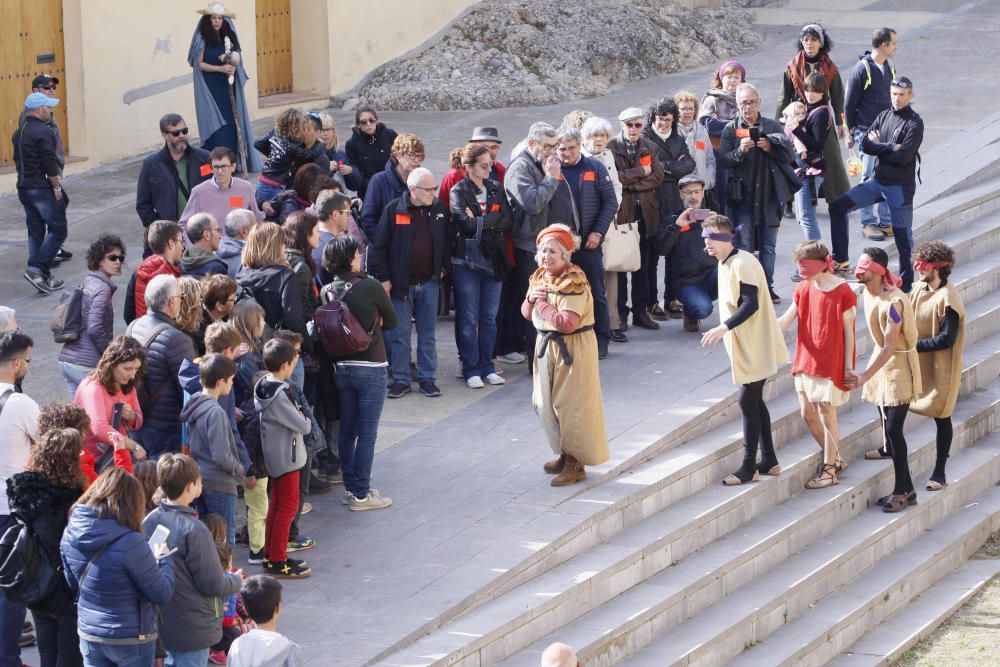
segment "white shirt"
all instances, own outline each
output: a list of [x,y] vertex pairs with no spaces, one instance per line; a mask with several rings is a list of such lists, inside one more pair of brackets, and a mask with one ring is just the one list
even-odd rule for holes
[[[15,474],[23,472],[28,461],[31,445],[37,438],[37,428],[40,409],[37,403],[26,395],[17,392],[10,394],[0,414],[0,515],[10,515],[6,489],[6,480]],[[0,395],[13,388],[12,384],[0,383]]]

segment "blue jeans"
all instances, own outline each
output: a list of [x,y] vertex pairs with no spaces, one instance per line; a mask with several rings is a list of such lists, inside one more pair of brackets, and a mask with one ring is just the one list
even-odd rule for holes
[[854,187],[830,204],[832,255],[837,262],[846,262],[849,258],[849,238],[847,218],[851,211],[883,201],[888,201],[890,209],[894,239],[899,255],[899,268],[898,273],[903,282],[902,290],[908,292],[913,281],[913,271],[911,263],[911,254],[914,243],[912,234],[913,204],[915,186],[883,185],[873,178]]
[[502,283],[493,278],[468,268],[464,263],[453,265],[453,284],[455,297],[457,332],[457,342],[465,380],[474,377],[483,377],[494,372],[492,358],[497,335],[497,313],[499,308]]
[[226,522],[227,530],[226,542],[231,546],[235,546],[235,526],[237,518],[237,496],[226,493],[203,491],[200,497],[195,500],[195,506],[198,512],[202,516],[209,513],[219,514]]
[[[26,607],[9,602],[5,596],[0,592],[0,646],[0,667],[21,667],[22,663],[20,656],[21,654],[19,641],[21,636],[21,632],[26,616]],[[0,535],[12,526],[18,525],[16,519],[11,515],[0,515]]]
[[759,253],[759,260],[764,270],[769,288],[773,286],[773,276],[776,254],[776,245],[779,226],[758,228],[753,224],[752,205],[748,204],[742,204],[732,209],[734,225],[743,227],[738,236],[738,248],[753,253],[756,249]]
[[[140,644],[116,645],[92,642],[80,638],[80,650],[86,667],[148,667],[152,664],[155,657],[156,645],[155,641]],[[204,662],[198,667],[204,667]],[[205,659],[207,662],[207,652]]]
[[181,449],[180,432],[169,432],[151,427],[143,426],[136,434],[135,438],[146,450],[150,459],[155,460],[164,453],[180,453]]
[[813,185],[810,184],[810,177],[806,177],[800,190],[795,193],[794,200],[794,208],[796,217],[806,240],[821,240],[821,234],[816,215],[816,204],[813,197],[818,195],[824,179],[822,175],[811,176]]
[[[860,209],[861,224],[869,225],[880,224],[887,227],[891,221],[890,206],[888,202],[884,201],[878,205],[878,219],[876,219],[874,206],[870,205],[865,206]],[[872,178],[876,161],[875,156],[869,155],[860,151],[860,147],[862,138],[867,133],[868,129],[862,130],[856,129],[854,133],[855,145],[858,147],[862,164],[862,172],[861,177],[863,182]]]
[[57,201],[51,188],[27,189],[18,188],[18,197],[25,211],[29,251],[28,272],[49,276],[56,254],[68,235],[68,225],[66,217],[66,209],[69,199],[64,189],[62,199]]
[[695,284],[680,286],[677,296],[683,307],[685,319],[694,320],[706,319],[713,311],[713,303],[717,298],[717,269],[713,269],[702,284]]
[[68,386],[70,402],[74,399],[78,386],[94,368],[81,370],[81,367],[65,362],[60,361],[59,365],[61,373]]
[[437,367],[435,326],[438,308],[439,285],[437,280],[432,279],[418,285],[409,285],[406,298],[391,297],[391,301],[397,315],[398,323],[392,331],[392,344],[391,367],[395,383],[409,384],[413,379],[410,365],[411,351],[411,321],[415,320],[418,344],[417,355],[417,381],[435,380]]
[[345,364],[337,364],[336,375],[340,412],[340,427],[338,447],[345,488],[360,499],[366,497],[370,489],[370,479],[378,427],[386,394],[386,368]]
[[166,667],[206,667],[209,652],[209,648],[183,652],[173,651],[168,651],[166,658],[164,663]]
[[[607,290],[604,276],[603,249],[600,245],[594,249],[582,248],[572,254],[572,262],[580,267],[584,272],[590,285],[594,306],[594,315],[595,319],[594,330],[599,343],[607,344],[610,338],[610,322],[607,298]],[[655,282],[655,263],[653,270]],[[652,299],[655,303],[655,291]]]

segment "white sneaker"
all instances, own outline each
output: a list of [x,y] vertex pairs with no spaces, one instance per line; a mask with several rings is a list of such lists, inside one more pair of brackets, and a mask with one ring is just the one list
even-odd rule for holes
[[309,513],[313,510],[313,506],[310,502],[305,502],[302,506],[301,514],[304,515]]
[[486,382],[491,385],[501,385],[505,384],[505,379],[495,373],[490,373],[485,378]]
[[342,495],[341,501],[343,505],[347,506],[351,505],[352,500],[356,500],[350,491],[345,489]]
[[[474,389],[483,388],[484,384],[482,378],[478,376],[472,376],[466,380],[467,386]],[[493,376],[493,374],[490,375]]]
[[507,354],[498,356],[497,360],[503,363],[510,364],[515,364],[524,363],[527,359],[526,355],[516,352],[512,352]]
[[391,506],[392,502],[391,498],[383,498],[378,491],[371,488],[368,494],[365,498],[360,499],[353,497],[348,509],[354,511],[363,511],[379,509],[383,509]]

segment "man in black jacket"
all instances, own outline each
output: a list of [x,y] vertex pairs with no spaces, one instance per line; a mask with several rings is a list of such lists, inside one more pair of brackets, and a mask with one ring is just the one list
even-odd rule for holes
[[162,149],[144,159],[137,184],[136,209],[144,227],[159,219],[177,221],[187,202],[191,189],[210,178],[212,173],[208,151],[190,146],[188,142],[188,128],[183,118],[176,113],[169,113],[160,118],[159,125],[165,144]]
[[441,396],[435,381],[437,365],[435,327],[438,308],[439,282],[448,253],[447,242],[448,211],[436,196],[438,186],[431,171],[419,166],[409,174],[407,180],[408,190],[386,206],[376,229],[369,261],[372,275],[382,282],[392,301],[399,323],[389,334],[392,349],[389,361],[394,382],[386,395],[390,398],[398,398],[411,391],[411,330],[408,322],[415,321],[418,342],[417,361],[417,380],[422,394],[429,397]]
[[916,185],[916,169],[924,128],[922,119],[910,106],[913,96],[913,84],[909,78],[901,77],[891,82],[892,107],[878,114],[861,143],[862,151],[876,158],[873,177],[856,186],[830,204],[832,254],[838,268],[847,269],[849,246],[847,215],[851,211],[885,201],[890,208],[894,240],[899,254],[899,274],[903,281],[902,290],[908,293],[913,280],[913,270],[911,266],[913,202]]

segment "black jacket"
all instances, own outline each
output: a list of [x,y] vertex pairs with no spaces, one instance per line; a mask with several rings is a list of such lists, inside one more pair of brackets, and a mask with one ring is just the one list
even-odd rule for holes
[[[466,239],[475,238],[479,220],[483,222],[483,232],[481,238],[486,242],[481,245],[484,255],[493,259],[495,279],[503,281],[512,264],[506,260],[506,244],[504,233],[510,230],[513,222],[513,213],[504,189],[497,181],[490,179],[485,180],[484,185],[486,196],[484,213],[478,199],[479,188],[467,177],[452,187],[449,195],[451,220],[449,237],[452,257],[464,259]],[[473,217],[468,217],[466,209],[473,211]]]
[[675,294],[680,287],[691,285],[703,285],[708,276],[718,265],[717,260],[705,252],[704,240],[701,235],[702,227],[700,222],[692,222],[681,228],[676,223],[679,212],[663,222],[658,230],[657,239],[657,252],[669,258],[668,264],[670,271],[669,279],[671,287]]
[[[879,183],[890,185],[916,186],[916,165],[919,158],[919,149],[923,139],[924,125],[922,119],[910,106],[899,110],[887,109],[876,117],[869,130],[878,130],[880,137],[879,142],[870,141],[866,133],[862,140],[861,147],[862,151],[877,158],[873,176]],[[894,145],[900,145],[899,150],[894,150]]]
[[[151,311],[131,323],[125,333],[135,338],[147,349],[146,370],[141,387],[144,426],[170,433],[180,432],[179,417],[183,403],[183,394],[178,378],[182,362],[194,360],[195,352],[191,337],[178,329],[174,320],[162,312]],[[161,325],[166,325],[158,335],[152,336]]]
[[312,320],[319,304],[318,299],[318,292],[315,287],[313,270],[309,266],[308,262],[302,252],[296,249],[286,248],[285,258],[295,275],[304,299],[304,317],[306,321]]
[[352,131],[352,135],[345,144],[345,151],[357,177],[355,181],[355,188],[359,197],[363,199],[367,190],[369,180],[376,174],[383,170],[386,163],[390,159],[392,145],[397,135],[396,131],[387,127],[382,123],[378,123],[374,135],[366,135],[355,126]]
[[272,265],[259,268],[243,268],[237,275],[236,280],[239,286],[250,292],[259,305],[265,310],[265,322],[274,329],[285,329],[297,332],[303,336],[302,349],[308,352],[312,352],[312,340],[306,328],[305,303],[300,284],[291,268],[285,265]]
[[55,133],[48,123],[34,116],[26,116],[24,124],[15,131],[12,137],[15,164],[18,176],[16,187],[22,189],[51,189],[51,184],[47,177],[61,175],[61,167],[58,160]]
[[322,156],[326,165],[325,170],[329,172],[329,162],[325,158],[325,146],[320,142],[316,142],[311,148],[307,149],[300,142],[276,135],[273,129],[262,137],[254,142],[254,148],[264,155],[266,159],[261,175],[287,186],[291,183],[296,170],[301,166],[315,161]]
[[[407,190],[399,199],[391,201],[386,207],[379,222],[373,242],[370,258],[370,273],[381,282],[388,280],[392,281],[391,296],[395,298],[405,298],[408,294],[410,267],[411,228],[409,220],[411,197]],[[434,278],[439,278],[447,256],[449,216],[444,204],[435,196],[429,208],[429,217],[433,246],[432,273]]]
[[[165,145],[161,150],[145,158],[138,179],[136,199],[136,210],[145,228],[157,220],[166,220],[177,221],[182,212],[177,207],[177,192],[184,187],[176,171],[175,163]],[[185,200],[188,197],[191,189],[212,177],[210,156],[208,151],[190,146],[186,149],[188,184]],[[225,221],[219,221],[220,225]]]
[[665,140],[661,139],[648,125],[643,132],[643,136],[648,139],[658,148],[660,160],[663,165],[664,171],[663,181],[659,187],[660,193],[660,208],[661,214],[676,210],[681,204],[678,188],[678,182],[680,178],[693,172],[696,165],[688,150],[686,141],[679,133],[674,125],[673,133]]

